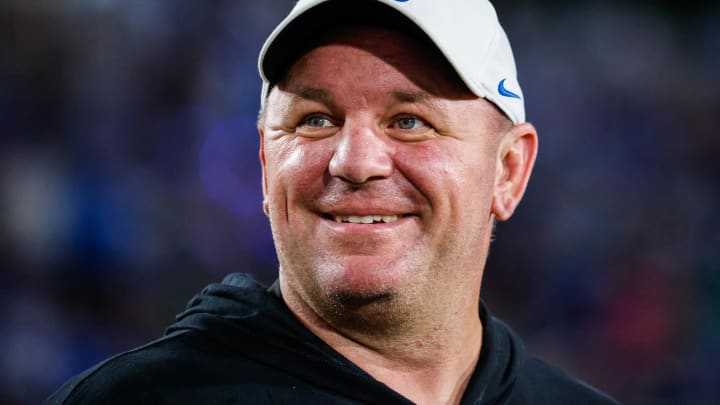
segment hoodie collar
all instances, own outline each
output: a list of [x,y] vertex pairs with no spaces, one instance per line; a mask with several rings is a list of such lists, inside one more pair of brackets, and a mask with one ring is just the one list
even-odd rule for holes
[[[229,346],[238,346],[237,334],[256,335],[270,345],[278,345],[295,352],[333,364],[358,378],[373,380],[368,374],[345,358],[313,334],[298,321],[283,302],[278,280],[266,288],[247,275],[236,273],[227,276],[221,284],[211,284],[189,302],[185,311],[178,315],[177,322],[168,328],[167,334],[189,329],[199,330]],[[507,325],[492,316],[482,301],[480,307],[480,316],[483,326],[483,344],[478,362],[461,401],[461,405],[475,405],[496,403],[511,392],[517,375],[525,358],[524,346]]]

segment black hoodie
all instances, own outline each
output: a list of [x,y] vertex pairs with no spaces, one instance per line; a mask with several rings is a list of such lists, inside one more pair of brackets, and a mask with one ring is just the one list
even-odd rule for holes
[[[315,404],[412,404],[409,400],[375,379],[331,348],[298,322],[282,301],[277,283],[268,289],[244,274],[231,274],[220,284],[212,284],[195,296],[162,338],[146,345],[111,358],[69,380],[47,400],[47,404]],[[519,339],[505,324],[491,316],[483,305],[481,315],[484,328],[483,344],[479,362],[462,399],[462,404],[611,404],[616,402],[603,394],[539,360],[528,355]]]

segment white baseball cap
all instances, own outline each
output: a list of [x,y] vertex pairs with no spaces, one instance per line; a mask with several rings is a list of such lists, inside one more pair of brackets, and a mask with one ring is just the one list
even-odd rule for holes
[[289,65],[307,43],[309,38],[328,25],[341,26],[349,22],[375,24],[383,23],[399,29],[418,29],[432,41],[471,91],[476,95],[492,102],[499,108],[516,124],[525,121],[524,98],[518,81],[513,53],[508,39],[498,20],[494,7],[486,0],[299,0],[286,18],[275,28],[266,41],[259,55],[259,69],[263,82],[261,102],[264,106],[271,84],[276,83]]

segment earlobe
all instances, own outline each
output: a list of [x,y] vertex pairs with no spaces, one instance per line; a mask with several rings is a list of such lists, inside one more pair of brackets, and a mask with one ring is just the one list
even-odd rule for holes
[[509,219],[522,198],[530,177],[537,153],[538,143],[536,129],[530,123],[522,123],[516,125],[505,134],[500,142],[499,153],[495,176],[495,182],[492,211],[497,220],[502,221]]

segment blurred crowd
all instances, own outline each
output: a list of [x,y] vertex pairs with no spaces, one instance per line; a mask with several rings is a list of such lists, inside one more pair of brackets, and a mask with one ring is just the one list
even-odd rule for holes
[[[248,272],[267,284],[275,279],[277,263],[267,221],[262,212],[256,123],[260,86],[255,59],[265,37],[291,6],[292,1],[92,0],[33,1],[11,0],[0,3],[0,326],[0,404],[38,403],[69,377],[110,355],[160,336],[194,293],[230,272]],[[491,310],[518,330],[532,350],[628,403],[673,404],[720,402],[720,50],[720,7],[695,2],[683,8],[672,2],[541,2],[509,1],[494,2],[515,50],[529,120],[539,129],[541,153],[527,194],[513,219],[497,227],[482,293]]]

